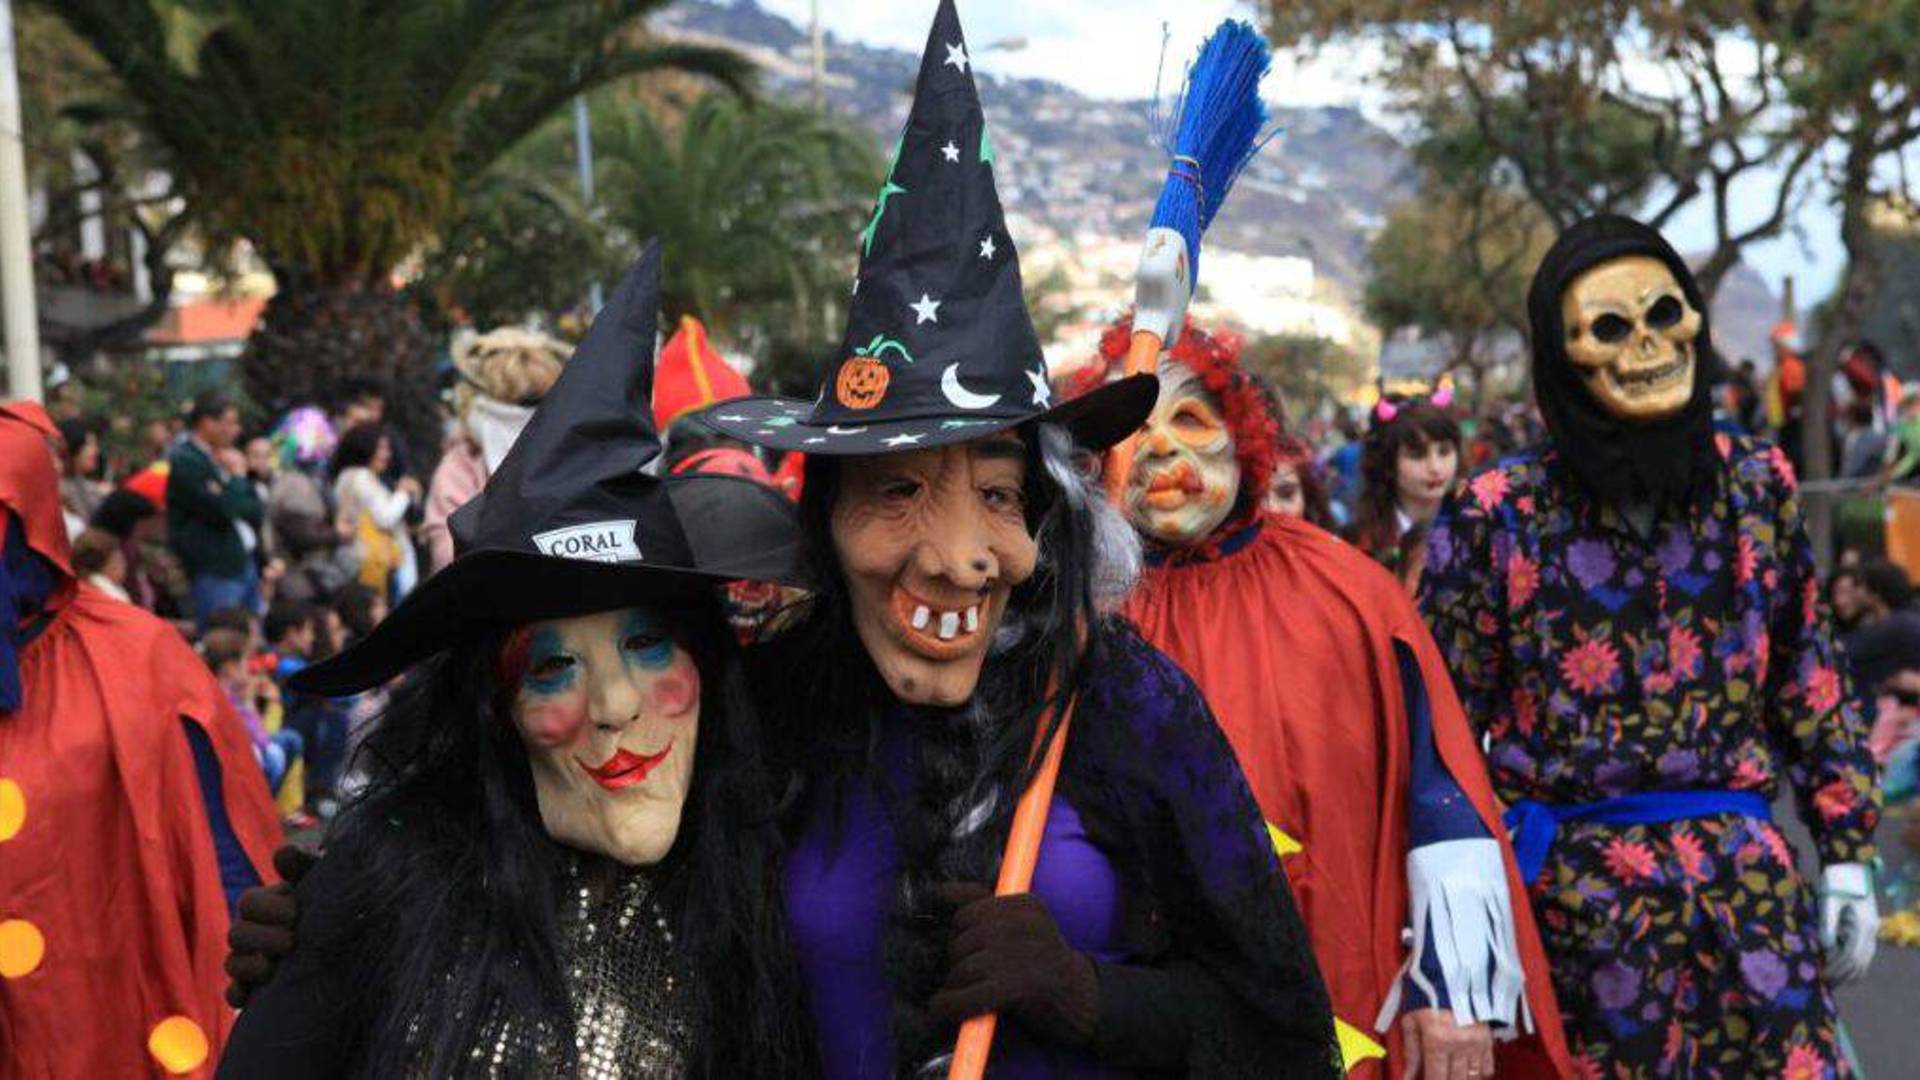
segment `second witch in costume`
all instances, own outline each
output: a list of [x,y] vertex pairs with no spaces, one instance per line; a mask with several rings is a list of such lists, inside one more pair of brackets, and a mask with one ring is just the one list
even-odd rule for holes
[[[1302,927],[1250,793],[1200,695],[1179,668],[1102,608],[1130,583],[1138,549],[1127,528],[1072,466],[1073,441],[1103,449],[1134,429],[1153,402],[1154,380],[1142,376],[1056,407],[993,184],[993,156],[952,0],[935,16],[906,130],[867,236],[842,359],[825,373],[816,402],[749,399],[716,407],[706,421],[735,438],[809,454],[801,517],[828,567],[819,598],[800,624],[766,648],[803,792],[784,883],[810,1013],[827,1076],[879,1080],[943,1062],[962,1019],[993,1010],[1002,1018],[989,1069],[994,1077],[1115,1076],[1162,1072],[1199,1076],[1337,1076],[1332,1020]],[[987,897],[1036,737],[1069,699],[1075,712],[1030,894]]]
[[[1162,388],[1125,486],[1127,516],[1147,541],[1148,569],[1124,609],[1147,639],[1192,674],[1232,746],[1274,833],[1347,1038],[1349,1060],[1363,1056],[1358,1031],[1384,1029],[1390,1075],[1419,1062],[1430,1076],[1492,1074],[1492,1024],[1499,1027],[1502,1075],[1547,1075],[1565,1068],[1564,1050],[1538,938],[1526,907],[1511,902],[1521,891],[1484,769],[1440,658],[1407,593],[1356,549],[1297,519],[1265,511],[1262,504],[1277,455],[1278,426],[1267,397],[1239,366],[1239,340],[1188,326],[1161,361]],[[1132,333],[1124,318],[1103,334],[1100,372],[1117,369]]]

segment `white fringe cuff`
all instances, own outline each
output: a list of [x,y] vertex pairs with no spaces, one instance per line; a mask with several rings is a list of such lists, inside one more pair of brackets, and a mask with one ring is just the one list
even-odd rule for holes
[[1535,1030],[1524,992],[1524,979],[1504,865],[1498,841],[1487,837],[1426,844],[1408,852],[1411,952],[1376,1021],[1377,1030],[1387,1031],[1400,1011],[1402,978],[1410,978],[1431,1002],[1441,999],[1421,965],[1431,947],[1440,967],[1445,996],[1460,1025],[1487,1023],[1505,1026],[1495,1031],[1506,1038]]

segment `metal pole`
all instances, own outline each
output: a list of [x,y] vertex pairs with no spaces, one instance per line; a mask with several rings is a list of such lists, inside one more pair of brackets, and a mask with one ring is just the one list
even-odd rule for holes
[[[594,201],[594,179],[593,156],[588,107],[585,95],[581,94],[574,98],[574,122],[579,185],[584,204],[590,209]],[[604,304],[603,285],[597,280],[590,284],[589,303],[592,313],[597,313]]]
[[0,0],[0,319],[4,320],[9,397],[39,401],[42,397],[40,352],[29,235],[30,231],[22,141],[22,127],[12,25],[11,0]]
[[812,0],[810,32],[811,48],[811,74],[813,105],[815,111],[822,114],[825,110],[824,83],[825,54],[824,49],[824,35],[820,15],[820,0]]

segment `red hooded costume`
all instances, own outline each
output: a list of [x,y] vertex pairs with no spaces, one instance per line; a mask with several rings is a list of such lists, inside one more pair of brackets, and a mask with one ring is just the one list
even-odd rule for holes
[[0,507],[21,523],[26,545],[54,569],[55,587],[40,609],[45,625],[18,651],[21,707],[0,717],[0,1078],[129,1077],[161,1074],[210,1075],[234,1015],[223,999],[228,912],[213,839],[184,722],[200,726],[219,760],[224,805],[232,830],[262,881],[273,880],[270,855],[280,836],[274,806],[244,730],[215,679],[177,632],[150,614],[74,581],[47,442],[52,425],[38,405],[0,405]]
[[[1255,383],[1238,369],[1238,339],[1199,333],[1189,326],[1171,352],[1219,399],[1242,472],[1236,509],[1214,533],[1193,547],[1159,550],[1124,608],[1149,642],[1179,663],[1199,685],[1233,749],[1267,820],[1299,846],[1283,845],[1283,861],[1340,1021],[1370,1033],[1409,956],[1401,935],[1409,920],[1408,795],[1412,736],[1396,643],[1412,654],[1422,677],[1438,756],[1502,849],[1533,1034],[1497,1044],[1500,1076],[1573,1075],[1542,947],[1478,748],[1437,649],[1406,590],[1370,558],[1313,525],[1259,509],[1274,466],[1278,426]],[[1390,1055],[1384,1071],[1377,1060],[1354,1067],[1356,1076],[1401,1076],[1404,1060],[1397,1023],[1382,1039]],[[1124,353],[1131,327],[1124,322],[1108,331],[1101,350],[1112,367]]]

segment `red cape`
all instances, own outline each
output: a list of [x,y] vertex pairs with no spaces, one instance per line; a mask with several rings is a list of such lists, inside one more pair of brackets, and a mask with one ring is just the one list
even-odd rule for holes
[[203,727],[220,760],[224,801],[233,830],[263,881],[272,881],[271,854],[280,834],[274,807],[244,729],[208,669],[174,629],[146,612],[72,581],[52,472],[34,416],[15,406],[0,407],[0,504],[22,517],[29,544],[66,574],[50,605],[56,611],[48,626],[21,651],[22,708],[0,717],[0,778],[17,784],[25,811],[17,833],[0,841],[0,921],[30,922],[44,942],[44,955],[30,973],[0,981],[0,1079],[157,1075],[147,1048],[150,1033],[159,1022],[178,1015],[192,1021],[211,1042],[206,1064],[189,1075],[211,1076],[233,1016],[222,999],[228,915],[212,838],[182,718]]
[[[1235,751],[1265,816],[1304,847],[1283,859],[1339,1019],[1368,1033],[1408,954],[1400,935],[1408,920],[1406,794],[1409,777],[1409,730],[1394,641],[1409,646],[1421,667],[1440,756],[1503,849],[1535,1035],[1499,1044],[1500,1076],[1573,1076],[1541,941],[1500,818],[1481,754],[1436,646],[1402,585],[1358,550],[1297,519],[1269,515],[1246,547],[1219,557],[1149,568],[1124,610],[1152,644],[1168,654],[1196,680]],[[1387,1037],[1390,1076],[1399,1077],[1403,1064],[1397,1025]]]

